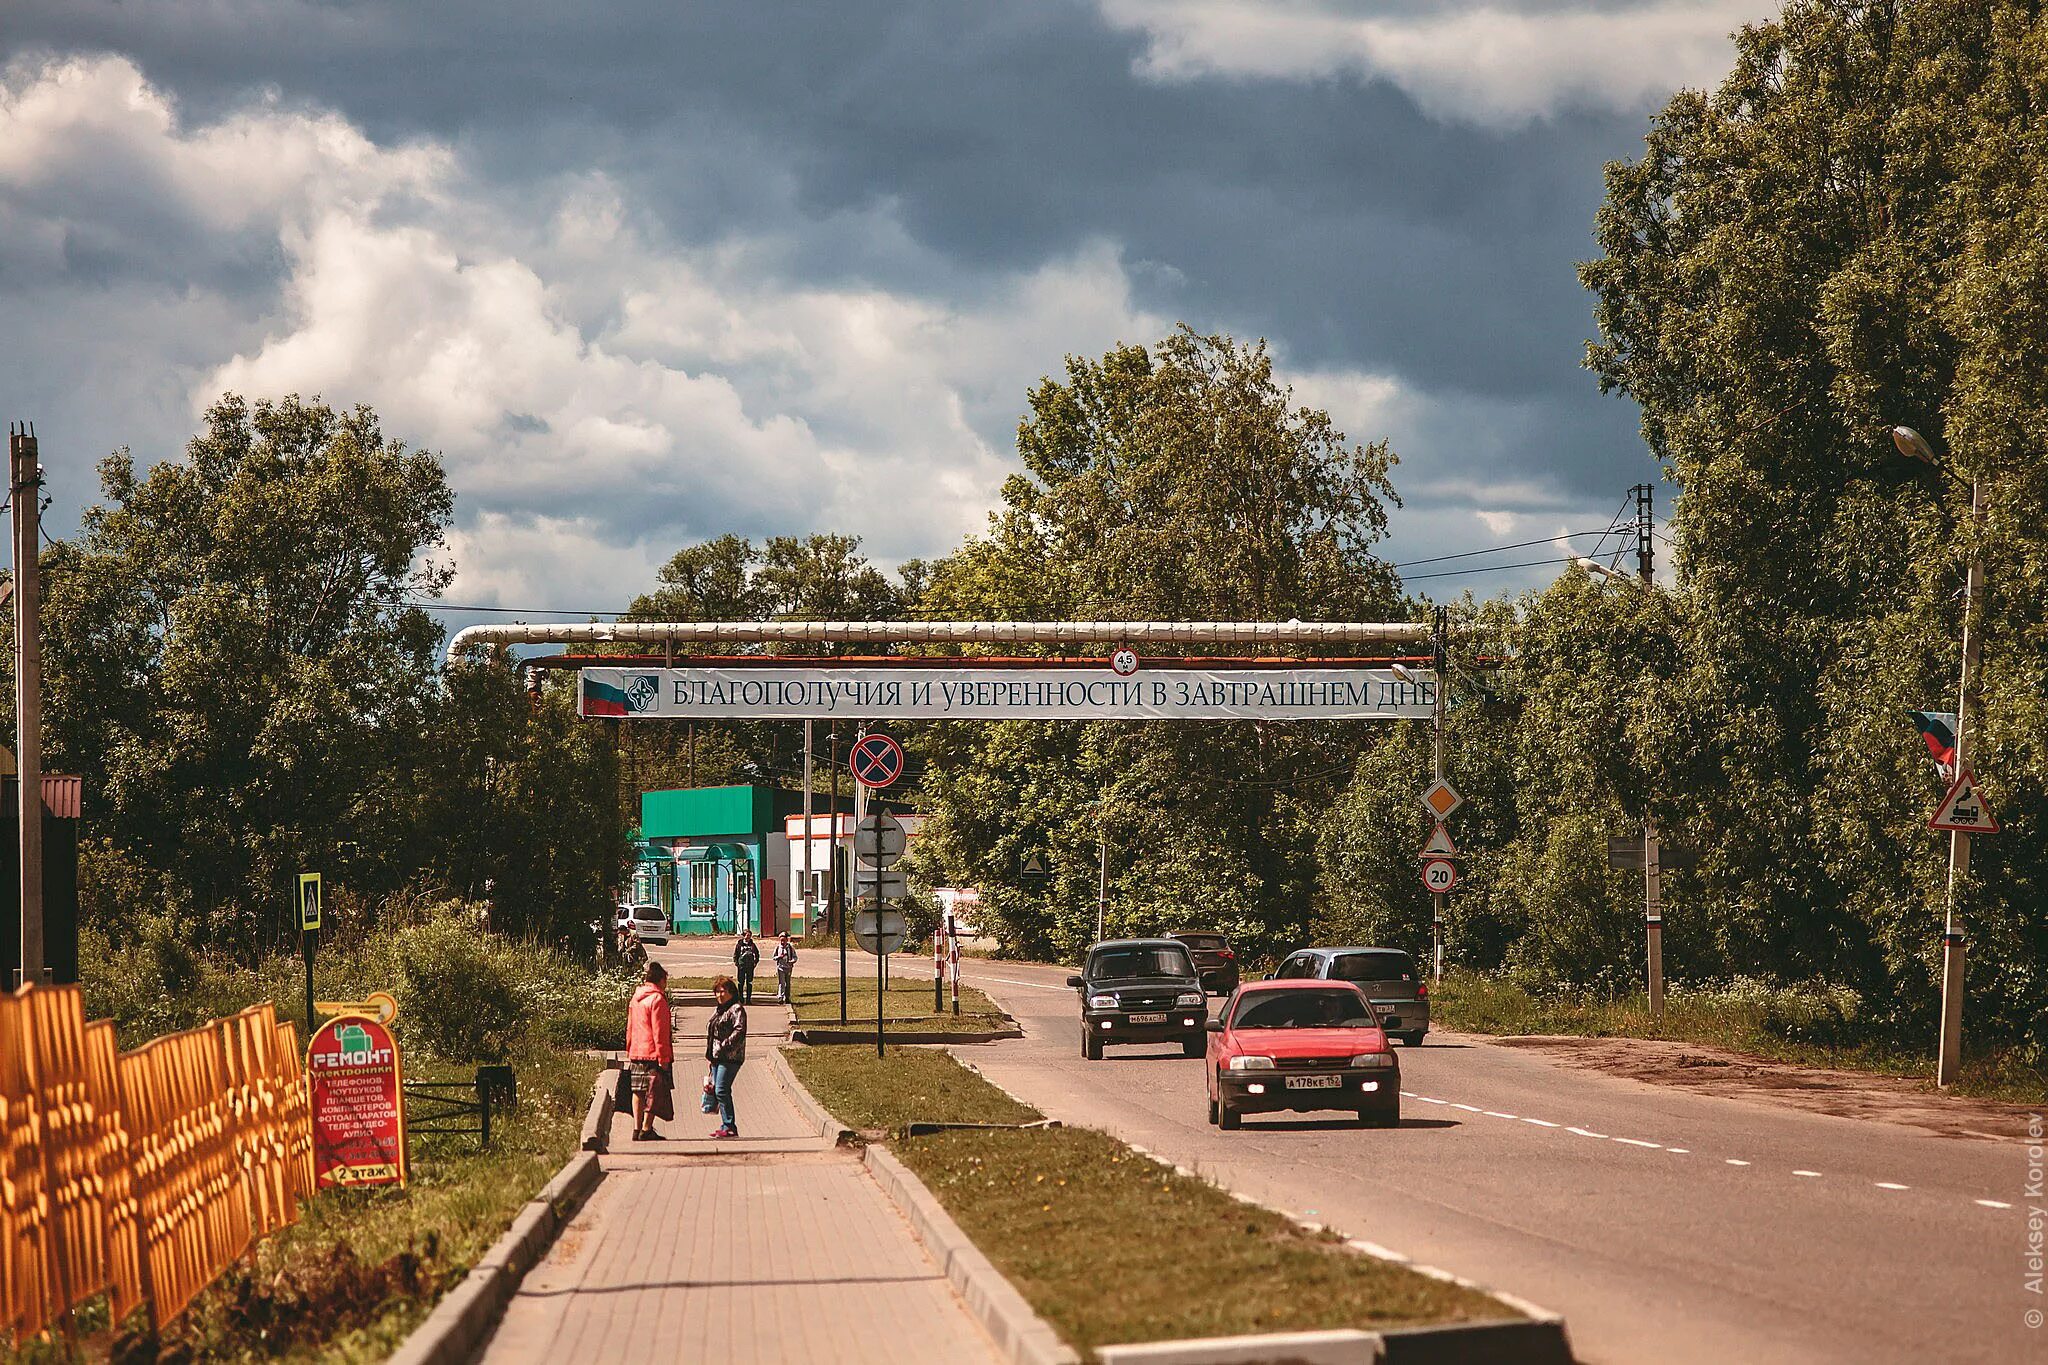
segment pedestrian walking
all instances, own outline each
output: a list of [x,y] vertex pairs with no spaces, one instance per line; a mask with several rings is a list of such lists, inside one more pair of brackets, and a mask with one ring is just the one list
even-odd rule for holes
[[653,1125],[657,1119],[673,1119],[673,1038],[671,1009],[666,989],[667,971],[659,961],[648,961],[642,981],[630,1003],[627,1024],[627,1053],[633,1098],[634,1126],[632,1141],[661,1140]]
[[750,931],[743,927],[734,949],[733,958],[736,968],[738,997],[743,1005],[752,1003],[753,980],[760,958],[760,950]]
[[711,1064],[713,1088],[721,1120],[721,1126],[710,1135],[714,1138],[735,1138],[739,1136],[732,1094],[735,1079],[744,1061],[747,1024],[746,1006],[739,998],[737,985],[732,978],[721,976],[712,983],[716,1006],[709,1020],[706,1042],[706,1059]]
[[778,1002],[788,1004],[791,998],[792,977],[797,955],[797,950],[788,932],[782,931],[773,952],[773,964],[777,975],[778,987]]

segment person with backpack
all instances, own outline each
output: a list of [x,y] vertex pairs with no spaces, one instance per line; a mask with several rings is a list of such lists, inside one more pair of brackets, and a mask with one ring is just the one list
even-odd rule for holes
[[790,1003],[792,987],[791,982],[797,955],[797,950],[788,932],[782,931],[773,952],[773,960],[778,982],[778,1003]]
[[738,995],[741,1003],[751,1003],[754,975],[760,959],[759,947],[748,929],[742,928],[733,955],[736,970]]
[[706,1060],[711,1064],[713,1096],[721,1119],[720,1127],[709,1136],[715,1138],[735,1138],[739,1137],[733,1100],[733,1085],[744,1061],[747,1026],[746,1008],[739,998],[735,981],[722,975],[714,981],[713,989],[716,1005],[708,1023],[706,1042]]

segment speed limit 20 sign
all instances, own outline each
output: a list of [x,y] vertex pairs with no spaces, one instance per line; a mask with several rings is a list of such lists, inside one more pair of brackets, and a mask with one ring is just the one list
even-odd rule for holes
[[1452,890],[1458,882],[1457,866],[1447,858],[1433,858],[1424,862],[1421,869],[1421,878],[1426,889],[1433,893],[1446,893]]

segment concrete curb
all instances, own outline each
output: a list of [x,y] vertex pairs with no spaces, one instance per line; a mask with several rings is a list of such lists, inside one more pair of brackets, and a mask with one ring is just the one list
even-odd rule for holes
[[[934,1261],[938,1263],[970,1311],[1011,1365],[1079,1365],[1080,1356],[1064,1343],[985,1257],[917,1178],[881,1145],[869,1145],[863,1154],[866,1167],[908,1221]],[[852,1133],[809,1094],[778,1051],[772,1055],[771,1066],[802,1114],[817,1117],[821,1135],[838,1134],[842,1144]]]
[[599,1073],[594,1084],[592,1100],[581,1131],[580,1151],[603,1154],[608,1148],[609,1135],[616,1104],[616,1087],[618,1072],[608,1069]]
[[[968,1045],[1024,1037],[1023,1031],[1016,1029],[985,1031],[886,1033],[887,1040],[894,1045]],[[812,1046],[826,1046],[874,1043],[874,1031],[871,1025],[864,1030],[834,1026],[830,1028],[794,1028],[790,1034],[791,1040]]]
[[457,1365],[469,1359],[495,1326],[526,1272],[544,1255],[561,1228],[603,1177],[596,1153],[585,1152],[573,1158],[520,1212],[502,1237],[388,1358],[387,1365]]
[[932,1257],[941,1264],[960,1296],[995,1343],[1000,1354],[1015,1365],[1077,1365],[1081,1357],[1066,1345],[973,1243],[915,1175],[881,1145],[869,1145],[863,1155],[869,1170],[904,1214]]
[[841,1146],[852,1140],[853,1133],[820,1105],[796,1077],[779,1048],[771,1051],[769,1064],[771,1071],[806,1123],[812,1126],[820,1137],[829,1138]]
[[1096,1353],[1101,1365],[1275,1365],[1378,1365],[1382,1358],[1379,1335],[1351,1328],[1223,1337],[1100,1347]]

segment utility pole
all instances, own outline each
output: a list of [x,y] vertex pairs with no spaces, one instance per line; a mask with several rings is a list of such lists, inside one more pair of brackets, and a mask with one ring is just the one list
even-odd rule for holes
[[838,850],[836,805],[838,764],[837,759],[839,734],[836,725],[828,736],[828,792],[827,815],[828,826],[826,899],[828,919],[837,925],[839,961],[839,1023],[847,1024],[847,950],[845,917],[840,899],[841,893],[838,875]]
[[805,912],[805,932],[808,937],[814,919],[811,893],[814,853],[812,818],[813,814],[813,719],[803,721],[803,791],[802,806],[803,874],[792,892],[793,903],[800,900]]
[[[1447,666],[1447,640],[1448,614],[1446,608],[1436,607],[1433,616],[1432,643],[1433,694],[1432,709],[1432,775],[1435,782],[1445,779],[1445,682]],[[1432,892],[1432,980],[1440,984],[1443,968],[1443,921],[1447,898],[1444,892]]]
[[[1649,1005],[1653,1025],[1661,1025],[1664,1003],[1664,979],[1662,957],[1661,875],[1659,841],[1654,817],[1646,808],[1643,819],[1644,875],[1644,905]],[[1653,587],[1654,536],[1653,485],[1645,483],[1631,488],[1636,501],[1637,556],[1640,578],[1646,590]]]
[[30,425],[10,429],[10,458],[15,612],[18,809],[20,883],[20,983],[42,984],[45,959],[40,729],[41,723],[41,669],[39,639],[39,564],[41,492],[43,484],[38,441]]
[[[1972,835],[1968,831],[1952,830],[1944,932],[1942,1010],[1937,1067],[1937,1086],[1945,1088],[1954,1083],[1960,1072],[1965,952],[1957,904],[1969,874]],[[1971,536],[1967,566],[1954,770],[1959,774],[1969,770],[1972,721],[1981,701],[1978,695],[1985,587],[1983,569],[1976,542],[1984,510],[1981,480],[1971,479]]]
[[1098,901],[1095,940],[1101,943],[1104,933],[1106,905],[1106,830],[1102,827],[1098,813]]

